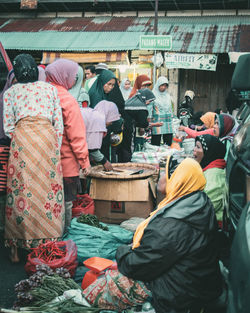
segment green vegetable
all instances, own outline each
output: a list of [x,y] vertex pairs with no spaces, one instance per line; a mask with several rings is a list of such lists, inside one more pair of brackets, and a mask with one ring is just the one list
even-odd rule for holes
[[90,225],[91,226],[99,228],[103,230],[108,231],[108,227],[101,224],[98,219],[97,216],[89,214],[83,214],[77,218],[77,222]]
[[38,307],[25,307],[20,309],[20,311],[4,309],[0,309],[0,312],[7,313],[15,313],[19,312],[26,313],[83,313],[98,312],[102,309],[98,308],[88,307],[78,304],[76,304],[72,299],[68,299],[55,303],[47,303]]
[[70,278],[66,279],[63,278],[58,275],[55,275],[51,276],[44,276],[42,282],[41,286],[30,290],[30,293],[33,297],[32,305],[36,306],[40,306],[51,301],[58,296],[61,296],[64,292],[65,291],[72,289],[80,289],[79,285],[76,283],[71,279]]

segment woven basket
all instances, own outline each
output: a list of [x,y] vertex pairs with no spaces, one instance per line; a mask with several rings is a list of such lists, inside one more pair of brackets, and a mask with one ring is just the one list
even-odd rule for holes
[[143,170],[143,173],[139,174],[133,174],[133,175],[125,173],[119,172],[119,174],[114,173],[110,172],[105,172],[102,165],[99,165],[92,168],[90,173],[89,176],[95,178],[107,179],[126,180],[142,179],[147,178],[157,173],[157,169],[155,166],[145,163],[112,163],[113,168],[118,170],[125,170],[132,171]]

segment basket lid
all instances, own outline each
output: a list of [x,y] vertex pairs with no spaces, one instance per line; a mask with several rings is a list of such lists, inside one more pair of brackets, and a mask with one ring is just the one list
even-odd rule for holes
[[129,180],[147,178],[153,175],[157,172],[157,168],[153,165],[152,165],[145,163],[112,163],[113,169],[115,170],[108,172],[104,171],[103,166],[101,165],[93,167],[89,175],[91,177],[105,179]]

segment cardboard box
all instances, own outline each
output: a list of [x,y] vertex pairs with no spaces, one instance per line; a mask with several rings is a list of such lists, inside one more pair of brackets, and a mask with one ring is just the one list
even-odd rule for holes
[[99,220],[106,223],[115,223],[119,224],[123,221],[133,217],[141,217],[146,218],[154,208],[155,189],[155,185],[151,178],[146,179],[126,180],[103,179],[97,178],[92,178],[90,188],[90,197],[94,199],[95,205],[95,213]]

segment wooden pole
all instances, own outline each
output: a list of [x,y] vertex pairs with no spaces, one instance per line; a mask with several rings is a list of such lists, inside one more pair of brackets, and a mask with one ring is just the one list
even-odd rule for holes
[[[158,31],[158,0],[155,0],[155,12],[154,29],[154,35],[157,35]],[[155,66],[156,58],[156,49],[154,52],[154,60],[153,77],[153,85],[155,85],[156,81],[156,64]]]

